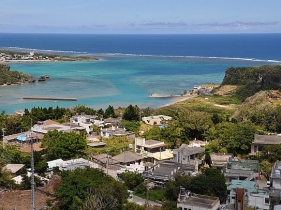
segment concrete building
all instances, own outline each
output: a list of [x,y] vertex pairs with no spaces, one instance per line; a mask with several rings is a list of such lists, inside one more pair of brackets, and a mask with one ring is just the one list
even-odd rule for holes
[[78,132],[85,129],[85,128],[82,127],[77,125],[67,125],[61,124],[57,122],[51,120],[48,120],[44,121],[38,121],[31,129],[31,131],[37,134],[45,134],[49,131],[58,130],[56,131],[67,132],[76,131]]
[[138,154],[128,151],[124,151],[124,152],[118,155],[112,157],[112,159],[116,160],[118,162],[122,165],[128,165],[136,163],[140,164],[141,162],[142,164],[143,157]]
[[226,179],[226,184],[231,183],[232,180],[246,180],[251,181],[259,179],[260,169],[258,160],[246,160],[234,158],[229,158],[229,159],[225,168],[223,169],[223,173]]
[[199,154],[203,154],[205,152],[205,148],[199,147],[190,147],[190,146],[186,144],[182,144],[179,149],[174,149],[173,152],[173,160],[178,163],[185,164],[191,164],[196,165],[197,171],[198,169],[198,165],[201,164],[202,164],[202,160],[198,158],[199,156]]
[[11,173],[15,175],[19,175],[21,174],[23,169],[25,166],[24,164],[8,164],[4,166],[3,169],[4,170],[10,171]]
[[142,117],[142,122],[146,123],[144,124],[153,125],[162,125],[166,123],[166,122],[171,120],[172,118],[173,117],[162,115],[156,115],[158,116],[154,116]]
[[154,164],[158,161],[163,160],[168,160],[173,158],[173,153],[171,150],[165,149],[165,143],[160,141],[154,140],[145,140],[145,138],[143,138],[137,137],[139,138],[135,138],[135,152],[140,155],[143,156],[146,162],[150,162]]
[[240,210],[247,209],[270,209],[270,207],[269,190],[265,189],[259,189],[257,182],[253,181],[232,180],[230,185],[228,186],[229,196],[229,209],[242,209]]
[[77,115],[70,118],[71,123],[75,125],[83,127],[88,132],[86,133],[91,134],[93,131],[93,127],[94,121],[96,117],[97,116],[87,115]]
[[255,155],[263,150],[264,146],[275,145],[279,145],[281,142],[281,135],[255,135],[254,141],[252,142],[251,147],[251,154],[254,155]]
[[270,186],[275,189],[281,190],[281,161],[277,160],[279,161],[276,161],[272,169],[270,177]]
[[220,202],[218,197],[214,197],[203,195],[195,194],[185,190],[186,189],[182,187],[181,189],[180,187],[180,192],[177,203],[177,208],[180,210],[218,210],[220,206]]
[[98,164],[92,162],[84,159],[82,158],[78,158],[80,159],[74,159],[66,161],[64,161],[58,164],[57,165],[61,171],[66,170],[75,170],[77,168],[83,168],[88,167],[95,168],[99,168]]
[[211,154],[210,155],[211,161],[211,165],[213,168],[217,168],[218,169],[223,170],[227,164],[229,160],[229,159],[233,157],[233,154],[225,154],[217,153],[213,153]]
[[135,138],[135,136],[134,132],[128,131],[127,132],[125,128],[120,128],[112,126],[113,127],[107,128],[103,128],[100,133],[101,137],[109,138],[112,137],[116,136],[114,137],[127,136],[129,138]]
[[144,178],[152,180],[157,183],[160,183],[165,184],[163,183],[170,180],[174,180],[175,175],[179,173],[181,174],[190,175],[196,175],[196,172],[195,165],[189,164],[183,164],[175,162],[172,159],[171,161],[167,161],[161,162],[157,164],[150,168],[147,168],[144,172],[143,174]]

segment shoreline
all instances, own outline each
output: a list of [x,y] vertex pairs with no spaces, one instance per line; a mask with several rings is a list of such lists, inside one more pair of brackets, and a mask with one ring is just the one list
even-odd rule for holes
[[187,100],[198,97],[197,93],[196,95],[192,95],[180,96],[172,97],[172,102],[161,106],[159,108],[168,106],[173,105],[179,102]]

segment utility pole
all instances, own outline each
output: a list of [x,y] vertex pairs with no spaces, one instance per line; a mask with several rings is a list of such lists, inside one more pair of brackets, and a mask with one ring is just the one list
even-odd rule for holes
[[2,134],[3,138],[2,143],[4,149],[4,144],[5,132],[6,128],[2,128],[2,130],[3,136]]
[[31,137],[31,203],[32,207],[31,205],[31,210],[36,210],[35,207],[35,188],[34,173],[34,160],[33,145],[33,137]]
[[108,154],[109,150],[106,150],[107,154],[107,162],[106,166],[107,170],[107,176],[108,174],[108,170],[109,158]]

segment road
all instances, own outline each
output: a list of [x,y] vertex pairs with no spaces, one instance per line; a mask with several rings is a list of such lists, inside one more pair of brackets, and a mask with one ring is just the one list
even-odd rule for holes
[[[129,202],[134,202],[140,205],[145,205],[146,203],[146,199],[141,198],[137,196],[133,195],[132,198],[128,199]],[[148,200],[148,204],[151,205],[158,206],[162,206],[161,204]]]

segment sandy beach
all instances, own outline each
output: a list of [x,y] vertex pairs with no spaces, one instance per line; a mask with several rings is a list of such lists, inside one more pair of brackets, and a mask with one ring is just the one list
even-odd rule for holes
[[167,104],[166,104],[160,107],[162,107],[169,106],[177,103],[183,101],[193,98],[198,97],[198,95],[196,94],[192,95],[188,95],[178,96],[172,97],[173,101],[171,103]]

